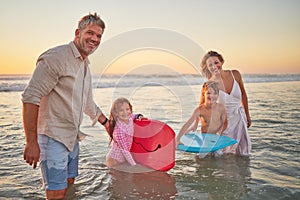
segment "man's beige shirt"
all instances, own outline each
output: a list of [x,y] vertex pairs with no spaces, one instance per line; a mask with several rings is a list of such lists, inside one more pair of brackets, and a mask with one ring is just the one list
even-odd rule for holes
[[22,99],[23,103],[30,103],[39,105],[38,128],[38,134],[44,134],[62,143],[71,151],[73,150],[76,140],[80,135],[80,127],[83,117],[83,113],[87,114],[95,124],[102,112],[93,100],[92,87],[92,79],[90,71],[88,66],[89,64],[88,58],[84,61],[81,56],[74,43],[71,42],[68,44],[56,47],[49,50],[42,54],[38,59],[36,68],[32,77],[28,85],[22,95]]

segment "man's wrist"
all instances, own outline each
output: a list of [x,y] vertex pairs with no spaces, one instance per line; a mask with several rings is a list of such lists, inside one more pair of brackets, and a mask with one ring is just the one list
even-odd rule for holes
[[104,126],[108,121],[108,118],[105,117],[104,121],[103,122],[99,122]]

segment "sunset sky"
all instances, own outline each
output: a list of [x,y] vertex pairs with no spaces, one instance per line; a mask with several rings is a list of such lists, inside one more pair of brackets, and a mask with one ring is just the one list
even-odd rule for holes
[[97,12],[106,23],[106,27],[101,44],[98,49],[90,58],[92,71],[98,73],[119,73],[138,72],[141,67],[148,66],[154,70],[158,69],[178,73],[199,73],[199,65],[204,52],[215,49],[225,57],[224,69],[238,69],[243,73],[300,73],[300,0],[221,0],[212,1],[202,0],[153,0],[149,1],[139,0],[62,0],[53,0],[49,1],[33,0],[20,1],[16,0],[2,0],[0,10],[1,35],[0,42],[0,74],[32,74],[37,57],[48,48],[67,43],[73,40],[78,20],[85,14]]

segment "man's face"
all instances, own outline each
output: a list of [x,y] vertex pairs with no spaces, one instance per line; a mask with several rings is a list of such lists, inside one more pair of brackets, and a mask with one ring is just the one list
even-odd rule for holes
[[90,24],[92,25],[88,25],[85,29],[79,30],[80,29],[76,29],[75,34],[75,44],[80,53],[83,58],[84,59],[94,52],[100,44],[102,35],[103,33],[103,29],[99,26],[95,24]]

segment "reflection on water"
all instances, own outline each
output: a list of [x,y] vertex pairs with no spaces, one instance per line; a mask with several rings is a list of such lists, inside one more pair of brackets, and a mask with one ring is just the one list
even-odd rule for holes
[[110,179],[111,179],[108,190],[110,191],[110,199],[170,199],[175,198],[177,191],[175,184],[175,179],[170,175],[164,172],[155,171],[151,172],[143,173],[129,173],[116,170],[109,170]]
[[[251,174],[249,166],[251,160],[247,157],[241,157],[229,155],[225,155],[221,158],[215,158],[208,156],[204,158],[200,158],[194,154],[192,155],[183,154],[179,157],[185,158],[183,159],[178,159],[175,173],[177,174],[176,179],[177,183],[190,183],[185,185],[182,191],[179,191],[179,195],[182,199],[187,198],[193,198],[195,193],[201,197],[201,199],[238,199],[246,194],[250,190],[247,185],[248,185],[251,178]],[[188,156],[189,160],[185,160]]]
[[[228,199],[235,199],[242,196],[247,193],[249,189],[247,186],[251,177],[251,173],[249,167],[250,159],[247,157],[240,157],[227,155],[220,159],[215,159],[210,157],[203,159],[197,159],[197,163],[199,164],[199,168],[197,168],[197,173],[199,177],[205,177],[207,184],[203,186],[203,191],[207,191],[213,199],[218,199],[226,197]],[[219,190],[214,190],[217,188]]]

